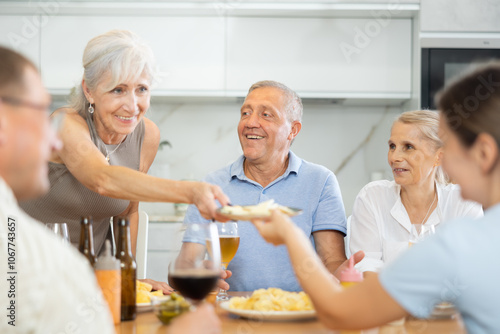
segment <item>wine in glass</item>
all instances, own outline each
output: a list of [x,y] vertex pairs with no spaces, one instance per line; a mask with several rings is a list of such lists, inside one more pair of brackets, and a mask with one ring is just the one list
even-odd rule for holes
[[[222,269],[226,271],[230,262],[234,257],[238,249],[240,241],[240,237],[238,233],[238,226],[236,222],[228,222],[226,223],[214,223],[217,227],[219,236],[220,249],[221,255],[221,261]],[[220,289],[216,299],[219,301],[224,301],[229,299],[229,297],[226,290]]]
[[216,287],[220,274],[220,248],[217,227],[212,224],[192,224],[188,223],[184,234],[182,247],[177,257],[169,264],[169,284],[186,298],[192,301],[193,305],[197,305],[200,302]]

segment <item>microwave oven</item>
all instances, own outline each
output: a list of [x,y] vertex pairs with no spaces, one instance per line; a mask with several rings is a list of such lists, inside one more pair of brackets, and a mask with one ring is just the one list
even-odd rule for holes
[[496,49],[488,48],[443,48],[434,47],[430,48],[421,48],[421,109],[436,109],[434,98],[437,92],[454,77],[466,71],[470,66],[497,59],[500,60],[500,48]]

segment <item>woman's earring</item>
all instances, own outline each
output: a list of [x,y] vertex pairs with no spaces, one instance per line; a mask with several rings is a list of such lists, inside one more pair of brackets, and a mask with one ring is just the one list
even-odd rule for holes
[[88,112],[91,114],[95,113],[94,112],[94,108],[91,103],[88,108]]

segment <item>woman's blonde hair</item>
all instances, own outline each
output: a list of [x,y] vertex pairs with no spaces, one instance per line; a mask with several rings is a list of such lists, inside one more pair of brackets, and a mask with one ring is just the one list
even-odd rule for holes
[[[408,111],[403,113],[397,117],[394,123],[398,122],[415,125],[419,130],[424,138],[432,143],[436,151],[444,145],[438,135],[439,123],[439,116],[436,111],[426,110],[416,110],[414,111]],[[435,176],[437,182],[443,184],[449,183],[449,178],[443,170],[441,166],[438,165]]]
[[[87,86],[91,90],[95,90],[102,80],[109,75],[110,80],[105,90],[110,90],[122,82],[130,80],[135,80],[144,73],[149,77],[150,83],[152,83],[155,75],[155,60],[151,48],[132,32],[124,30],[112,30],[90,40],[85,48],[82,59],[84,71],[83,78]],[[70,97],[69,106],[77,111],[83,116],[87,115],[86,111],[89,105],[83,91],[81,83],[73,89]]]

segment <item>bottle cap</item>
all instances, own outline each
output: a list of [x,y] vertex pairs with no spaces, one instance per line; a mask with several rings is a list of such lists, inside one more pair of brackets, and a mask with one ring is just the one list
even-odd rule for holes
[[80,222],[81,224],[86,225],[90,224],[91,225],[93,224],[93,220],[91,216],[82,216]]
[[118,226],[128,226],[129,224],[129,220],[127,218],[123,217],[118,217]]
[[105,243],[105,248],[104,253],[100,256],[99,257],[96,263],[95,268],[97,270],[119,270],[120,268],[120,261],[113,256],[112,257],[111,250],[111,245],[110,240],[106,240]]
[[349,267],[345,270],[342,271],[340,275],[340,281],[343,282],[361,282],[363,279],[363,275],[361,272],[354,268],[354,259],[352,255],[349,260]]

